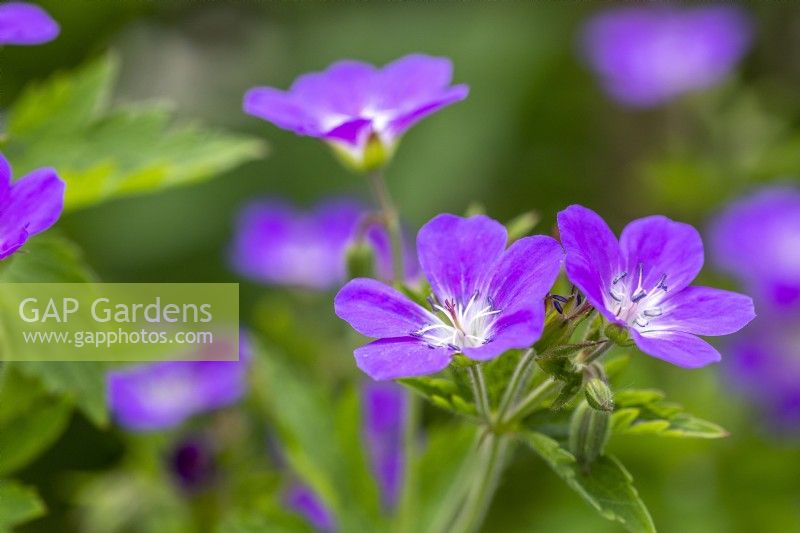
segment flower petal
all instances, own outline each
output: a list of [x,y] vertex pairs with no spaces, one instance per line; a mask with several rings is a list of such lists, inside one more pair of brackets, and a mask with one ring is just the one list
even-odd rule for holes
[[354,355],[358,367],[374,380],[380,381],[432,374],[441,371],[449,365],[453,350],[443,347],[432,347],[413,337],[381,339],[356,349]]
[[604,295],[608,292],[611,280],[620,273],[621,259],[619,245],[612,231],[606,223],[596,212],[579,205],[573,205],[558,213],[558,224],[561,241],[566,252],[565,268],[569,279],[585,294],[591,304],[611,320],[616,320],[613,313],[605,308]]
[[293,97],[317,113],[332,116],[358,117],[368,103],[371,88],[377,69],[369,64],[352,60],[344,60],[332,64],[325,71],[306,74],[298,77],[289,90]]
[[658,331],[641,334],[631,327],[630,334],[639,349],[647,354],[684,368],[695,368],[721,361],[721,354],[706,341],[689,333],[674,331]]
[[357,331],[366,336],[378,338],[401,337],[409,336],[431,321],[430,313],[395,289],[373,279],[357,278],[347,283],[335,297],[334,304],[336,315],[347,322]]
[[401,135],[419,121],[445,107],[465,99],[469,93],[469,88],[465,85],[457,85],[445,91],[429,100],[420,102],[417,106],[397,116],[390,121],[388,125],[388,134],[393,138]]
[[545,236],[533,236],[519,239],[502,254],[489,284],[489,293],[496,308],[502,310],[517,309],[522,307],[531,308],[540,304],[553,285],[560,271],[564,253],[562,247],[555,239]]
[[501,315],[494,328],[494,336],[488,343],[476,348],[466,348],[462,350],[463,354],[473,360],[483,361],[492,359],[511,349],[519,349],[528,348],[540,338],[543,329],[544,317],[544,302],[540,301],[529,309],[521,309]]
[[294,100],[291,94],[269,87],[257,87],[247,91],[244,98],[243,109],[246,113],[266,120],[283,129],[290,130],[299,135],[314,136],[320,136],[322,132],[318,117],[310,114],[306,108]]
[[23,2],[10,2],[0,5],[0,46],[8,44],[15,45],[34,45],[46,43],[56,38],[60,30],[58,23],[43,9],[36,5]]
[[374,89],[374,100],[370,103],[380,110],[410,110],[440,94],[451,83],[453,67],[450,59],[442,57],[435,57],[419,54],[411,54],[389,63],[377,74]]
[[396,506],[402,485],[404,466],[403,429],[407,414],[408,392],[401,386],[392,382],[368,382],[362,388],[361,393],[363,409],[363,429],[373,471],[381,489],[382,500],[386,509],[391,510]]
[[417,246],[420,263],[434,293],[442,301],[453,298],[466,303],[475,291],[483,289],[493,266],[504,250],[507,239],[507,232],[500,223],[482,215],[464,218],[449,214],[443,214],[435,217],[420,229],[417,239]]
[[714,336],[731,334],[741,329],[755,318],[753,302],[750,297],[737,293],[714,288],[698,286],[691,286],[669,296],[662,304],[662,316],[650,322],[657,327],[700,335]]
[[63,209],[65,184],[52,168],[43,168],[34,171],[13,183],[10,189],[8,200],[10,204],[0,217],[3,222],[15,218],[27,226],[27,231],[31,236],[49,229],[59,218]]
[[697,230],[691,225],[674,221],[666,217],[657,215],[636,220],[627,225],[621,234],[620,245],[622,256],[625,262],[625,271],[634,276],[641,263],[643,270],[642,287],[649,290],[657,284],[662,276],[666,274],[666,284],[671,292],[679,291],[689,285],[701,270],[704,260],[704,253],[702,240]]

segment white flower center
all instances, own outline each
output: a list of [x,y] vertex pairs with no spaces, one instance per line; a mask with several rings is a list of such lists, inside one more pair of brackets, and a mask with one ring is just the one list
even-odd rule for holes
[[667,292],[668,288],[666,282],[667,275],[663,274],[653,287],[646,288],[642,286],[643,278],[643,266],[640,262],[636,273],[633,277],[627,272],[622,272],[615,276],[607,293],[604,297],[606,308],[612,310],[618,318],[627,324],[640,330],[648,326],[653,319],[662,315],[662,308],[661,303]]
[[493,303],[490,298],[484,298],[476,291],[465,306],[454,299],[445,299],[443,305],[432,299],[429,300],[434,312],[428,312],[432,322],[411,334],[420,338],[432,347],[449,347],[455,350],[462,350],[463,348],[478,347],[490,341],[492,337],[492,332],[500,310],[494,309]]

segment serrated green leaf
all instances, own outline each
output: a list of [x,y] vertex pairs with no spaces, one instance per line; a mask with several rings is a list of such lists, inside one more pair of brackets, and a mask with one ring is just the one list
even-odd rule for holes
[[603,517],[620,523],[630,532],[655,532],[655,526],[649,513],[633,485],[631,476],[618,460],[611,456],[602,456],[593,462],[590,470],[586,472],[581,469],[573,455],[559,445],[557,441],[539,433],[529,432],[521,437],[553,470],[561,478],[586,501],[592,505]]
[[624,434],[653,435],[665,437],[694,438],[720,438],[728,435],[727,431],[718,425],[696,417],[684,412],[682,406],[664,400],[664,395],[661,391],[653,390],[621,390],[614,395],[617,408],[612,416],[612,430],[614,434]]
[[29,376],[38,378],[48,392],[68,398],[95,424],[101,427],[108,426],[109,418],[106,402],[105,381],[107,366],[101,362],[61,362],[39,361],[27,361],[8,363],[23,373]]
[[65,209],[70,210],[118,197],[133,195],[207,179],[265,154],[265,144],[258,138],[223,132],[192,124],[173,127],[172,112],[162,104],[137,105],[110,109],[109,95],[116,80],[118,65],[112,56],[104,56],[71,73],[60,74],[26,91],[11,109],[9,115],[8,139],[3,149],[19,176],[40,167],[53,166],[67,183]]
[[34,404],[25,412],[9,421],[0,428],[0,475],[4,475],[24,467],[52,445],[61,435],[66,428],[72,411],[70,403],[64,399],[44,398]]
[[14,481],[6,480],[0,480],[0,531],[10,531],[11,528],[44,515],[46,511],[45,505],[37,493],[33,488],[26,487]]

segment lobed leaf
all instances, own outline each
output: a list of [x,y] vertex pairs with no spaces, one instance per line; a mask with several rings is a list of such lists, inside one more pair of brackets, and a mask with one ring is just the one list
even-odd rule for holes
[[719,425],[693,416],[685,412],[680,405],[664,401],[664,395],[661,391],[647,389],[643,390],[625,390],[615,393],[616,410],[612,416],[612,430],[614,434],[623,434],[654,435],[666,437],[691,438],[720,438],[728,435],[727,431]]

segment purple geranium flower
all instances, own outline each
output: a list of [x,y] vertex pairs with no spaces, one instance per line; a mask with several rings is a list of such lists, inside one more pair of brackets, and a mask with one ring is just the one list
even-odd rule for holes
[[348,283],[335,298],[335,313],[361,334],[380,339],[355,350],[357,365],[373,379],[384,380],[435,373],[447,367],[453,354],[460,353],[478,361],[491,359],[510,349],[528,347],[538,339],[543,329],[544,306],[543,299],[559,273],[563,252],[556,240],[544,236],[524,237],[506,249],[507,233],[503,225],[485,216],[466,218],[444,214],[434,218],[420,230],[417,239],[417,250],[421,266],[432,287],[431,310],[424,308],[393,288],[372,279],[355,279]]
[[287,92],[269,87],[254,88],[245,93],[244,108],[246,113],[262,118],[297,134],[320,138],[340,149],[359,165],[363,165],[369,142],[377,142],[384,152],[390,153],[401,135],[418,121],[442,108],[465,98],[469,89],[463,85],[451,86],[452,64],[448,59],[415,54],[404,57],[380,68],[362,62],[347,60],[334,63],[326,71],[307,74],[297,79]]
[[52,168],[39,169],[12,183],[11,179],[12,175],[11,168],[4,156],[0,153],[0,260],[5,259],[16,251],[32,236],[42,232],[54,225],[59,218],[63,209],[65,185]]
[[380,383],[372,382],[363,385],[362,393],[364,436],[374,472],[379,485],[383,503],[386,509],[393,509],[398,501],[404,472],[403,434],[404,422],[407,415],[407,393],[402,387],[394,383]]
[[766,189],[731,204],[713,222],[710,233],[712,255],[716,264],[742,280],[766,308],[777,307],[783,309],[800,305],[800,188],[786,185]]
[[284,494],[284,502],[288,507],[304,517],[316,530],[324,532],[331,532],[336,530],[336,522],[334,516],[321,499],[312,489],[304,485],[295,485]]
[[35,45],[48,42],[56,38],[60,31],[58,23],[43,9],[37,5],[21,2],[9,2],[0,5],[0,45]]
[[109,372],[107,376],[107,393],[109,408],[119,424],[128,429],[138,431],[148,431],[166,429],[179,425],[192,416],[234,404],[245,394],[247,387],[247,363],[249,356],[246,340],[242,335],[240,361],[175,361],[152,363]]
[[761,317],[754,322],[752,326],[731,341],[725,367],[733,385],[766,415],[765,420],[770,427],[780,432],[800,434],[800,350],[800,314],[791,316],[775,317]]
[[658,105],[686,92],[715,85],[729,73],[744,54],[751,40],[751,30],[748,18],[742,10],[729,6],[707,6],[684,9],[656,6],[613,9],[594,17],[586,26],[583,35],[583,49],[589,63],[601,78],[603,84],[612,97],[624,104],[642,107]]
[[592,305],[610,321],[625,327],[638,347],[647,354],[686,368],[698,367],[721,360],[718,351],[696,335],[712,336],[729,334],[739,330],[754,318],[753,302],[748,296],[708,287],[689,286],[700,271],[704,261],[703,245],[699,233],[691,226],[660,216],[646,217],[630,223],[623,231],[619,242],[599,215],[583,206],[573,205],[558,214],[558,224],[562,242],[566,251],[566,269],[569,279],[580,288]]
[[[300,286],[316,289],[327,289],[339,286],[346,278],[346,251],[360,233],[374,249],[377,274],[381,279],[391,279],[393,270],[389,235],[381,224],[366,220],[367,211],[360,203],[347,199],[330,199],[318,204],[311,212],[302,212],[284,202],[273,200],[261,201],[247,206],[240,216],[232,253],[232,261],[236,270],[243,275],[255,280],[275,284]],[[417,273],[416,259],[412,253],[406,253],[406,271],[411,277]]]

